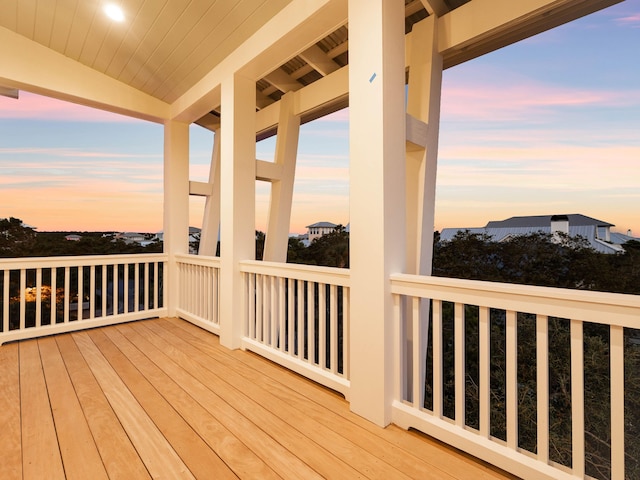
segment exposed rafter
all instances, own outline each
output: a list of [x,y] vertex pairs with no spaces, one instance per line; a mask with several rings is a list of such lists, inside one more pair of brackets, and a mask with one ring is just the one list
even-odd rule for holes
[[434,14],[440,17],[444,15],[450,11],[449,7],[445,4],[444,0],[420,0],[420,1],[429,14]]

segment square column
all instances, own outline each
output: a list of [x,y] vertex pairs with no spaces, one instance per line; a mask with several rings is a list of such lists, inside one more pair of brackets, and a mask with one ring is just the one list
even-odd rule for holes
[[221,263],[219,300],[220,304],[220,343],[229,348],[240,348],[246,305],[244,288],[239,265],[239,261],[255,259],[255,190],[256,168],[255,113],[256,88],[254,80],[235,74],[223,81],[221,91],[221,155],[220,170],[221,240],[220,253]]
[[166,279],[164,302],[170,316],[175,316],[178,303],[178,271],[174,255],[188,253],[189,183],[189,124],[173,121],[166,121],[164,127],[164,193],[163,244],[164,252],[169,255]]
[[404,6],[403,0],[349,0],[349,31],[350,67],[349,80],[350,122],[350,262],[351,282],[350,305],[350,398],[352,411],[382,426],[390,424],[395,359],[393,340],[393,300],[390,290],[390,274],[405,271],[405,163]]

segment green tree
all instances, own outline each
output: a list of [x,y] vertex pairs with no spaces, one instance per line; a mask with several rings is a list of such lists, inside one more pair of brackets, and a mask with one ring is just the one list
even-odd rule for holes
[[18,218],[11,217],[0,219],[0,257],[22,257],[29,251],[36,239],[36,233],[33,228],[27,226]]

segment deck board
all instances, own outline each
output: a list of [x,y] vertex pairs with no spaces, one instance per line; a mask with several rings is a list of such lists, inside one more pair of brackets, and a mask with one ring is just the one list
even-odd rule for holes
[[0,434],[0,478],[49,478],[244,478],[277,479],[323,478],[506,479],[511,477],[426,437],[391,426],[382,429],[350,412],[348,405],[339,395],[251,353],[224,349],[216,336],[178,319],[155,319],[0,346],[0,418],[7,427]]
[[59,348],[63,355],[67,370],[75,389],[77,397],[81,404],[88,424],[101,456],[104,465],[110,478],[150,479],[151,477],[108,401],[71,335],[60,335],[55,338]]
[[2,468],[2,478],[6,480],[22,480],[21,444],[20,398],[19,377],[19,349],[18,344],[11,344],[0,348],[0,426],[0,464]]
[[20,379],[23,477],[25,480],[46,478],[54,480],[66,478],[61,457],[45,380],[37,340],[30,340],[20,343]]
[[54,338],[47,337],[37,341],[39,348],[58,440],[66,477],[70,479],[108,479],[108,477],[82,409],[68,374],[60,352]]

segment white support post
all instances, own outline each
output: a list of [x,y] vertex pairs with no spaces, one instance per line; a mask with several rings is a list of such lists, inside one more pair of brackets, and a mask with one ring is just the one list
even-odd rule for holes
[[214,256],[216,253],[220,222],[220,133],[220,129],[215,130],[209,177],[209,183],[212,187],[212,192],[206,198],[200,244],[198,254],[203,255]]
[[242,338],[245,309],[244,289],[239,265],[239,261],[255,259],[255,180],[256,176],[255,111],[255,81],[235,73],[223,81],[221,91],[221,206],[221,222],[220,320],[220,343],[229,348],[240,348]]
[[[406,147],[406,211],[407,273],[422,275],[430,275],[432,271],[436,176],[443,60],[437,46],[437,17],[433,15],[414,25],[411,37],[411,46],[409,58],[409,78],[407,104],[407,121],[421,130],[426,126],[426,134],[420,138],[421,142],[418,146],[407,138]],[[415,334],[408,328],[407,343],[416,345],[417,365],[426,364],[428,337],[429,301],[423,301],[420,310],[414,314],[407,308],[406,323],[415,323],[413,315],[418,314],[420,327]],[[419,385],[413,387],[424,390],[425,378],[421,376]]]
[[263,259],[269,261],[285,263],[287,258],[288,240],[294,182],[300,123],[300,118],[294,114],[295,108],[295,95],[291,91],[282,97],[280,103],[280,110],[275,157],[275,164],[282,167],[280,179],[272,179],[270,207]]
[[167,282],[165,286],[164,300],[170,316],[175,316],[178,303],[178,270],[174,255],[188,253],[189,173],[189,124],[173,121],[166,121],[164,128],[164,234],[163,240],[164,250],[169,256],[167,277]]
[[409,76],[407,106],[407,115],[428,125],[424,148],[407,148],[407,157],[407,265],[408,273],[430,276],[432,269],[433,239],[435,207],[435,197],[440,110],[443,62],[442,54],[438,52],[437,37],[437,17],[431,16],[414,26],[411,38],[412,46],[409,61]]
[[351,409],[356,413],[382,426],[390,422],[393,397],[394,350],[393,345],[393,297],[390,290],[390,274],[405,271],[405,193],[404,28],[404,2],[397,0],[349,0],[350,94],[350,210],[351,227],[350,352]]

